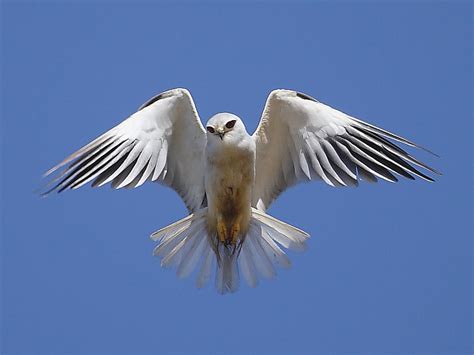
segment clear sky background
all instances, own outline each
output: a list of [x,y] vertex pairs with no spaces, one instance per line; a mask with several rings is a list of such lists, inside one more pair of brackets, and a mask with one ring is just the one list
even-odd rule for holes
[[[447,354],[472,353],[472,237],[473,231],[472,60],[472,6],[470,2],[365,3],[327,2],[246,2],[223,6],[216,2],[175,4],[167,2],[2,2],[2,97],[1,130],[2,141],[1,354],[232,353],[442,353]],[[196,291],[193,280],[177,280],[173,271],[160,269],[160,261],[152,256],[153,243],[148,234],[186,215],[185,207],[174,191],[152,183],[135,190],[92,189],[88,187],[42,199],[32,192],[41,184],[41,174],[73,151],[133,113],[138,106],[153,95],[176,86],[190,89],[203,121],[218,111],[230,111],[242,117],[251,133],[256,128],[267,94],[274,88],[298,89],[346,112],[414,140],[440,154],[440,160],[420,150],[416,155],[445,174],[432,184],[423,181],[362,185],[356,189],[335,189],[317,182],[289,189],[268,212],[311,233],[308,252],[291,254],[293,268],[281,271],[275,280],[262,282],[255,290],[244,285],[236,295],[219,296],[212,286]]]

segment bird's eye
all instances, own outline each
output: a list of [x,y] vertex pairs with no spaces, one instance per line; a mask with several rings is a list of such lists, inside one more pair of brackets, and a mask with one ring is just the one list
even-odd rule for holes
[[215,129],[213,127],[209,126],[206,127],[206,128],[209,133],[213,134],[215,133]]
[[236,122],[236,120],[232,120],[228,122],[227,122],[225,126],[227,126],[225,127],[229,129],[233,128]]

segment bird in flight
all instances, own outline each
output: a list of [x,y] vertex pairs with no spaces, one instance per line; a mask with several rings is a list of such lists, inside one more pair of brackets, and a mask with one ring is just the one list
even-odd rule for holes
[[78,188],[90,182],[95,187],[111,183],[113,188],[135,188],[148,181],[161,183],[174,189],[184,201],[189,212],[188,216],[153,233],[150,238],[158,242],[153,255],[160,256],[162,267],[175,266],[178,277],[185,277],[195,272],[197,288],[203,287],[215,273],[216,290],[221,293],[233,292],[238,289],[241,274],[251,288],[256,286],[260,278],[274,278],[278,266],[285,268],[290,267],[290,261],[283,249],[304,250],[308,233],[266,214],[269,206],[287,188],[300,182],[320,180],[334,187],[357,186],[360,181],[375,182],[380,179],[395,183],[399,176],[413,180],[417,177],[429,181],[434,180],[424,173],[441,174],[405,151],[393,142],[421,148],[411,141],[341,112],[303,93],[281,89],[272,91],[267,99],[259,125],[253,135],[249,135],[241,119],[232,113],[219,113],[211,117],[204,128],[201,122],[189,90],[179,88],[164,92],[150,99],[127,119],[80,149],[48,171],[45,176],[57,171],[57,176],[51,179],[45,194]]

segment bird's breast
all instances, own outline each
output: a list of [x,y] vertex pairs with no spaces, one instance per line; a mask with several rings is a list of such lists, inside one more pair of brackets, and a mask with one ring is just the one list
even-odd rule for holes
[[255,171],[254,165],[255,159],[254,152],[248,150],[230,149],[226,149],[207,156],[206,183],[206,191],[208,203],[208,228],[210,232],[216,234],[221,242],[225,243],[234,244],[246,234],[250,218],[251,208],[251,195],[253,186]]

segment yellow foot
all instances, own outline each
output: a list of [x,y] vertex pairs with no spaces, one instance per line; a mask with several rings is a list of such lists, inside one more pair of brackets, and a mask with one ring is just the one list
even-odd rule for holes
[[222,218],[218,218],[217,221],[217,232],[220,242],[225,243],[225,242],[227,238],[227,229],[225,224]]
[[231,234],[232,244],[235,245],[236,245],[239,239],[240,235],[240,231],[241,231],[240,227],[240,223],[234,223],[232,227]]

